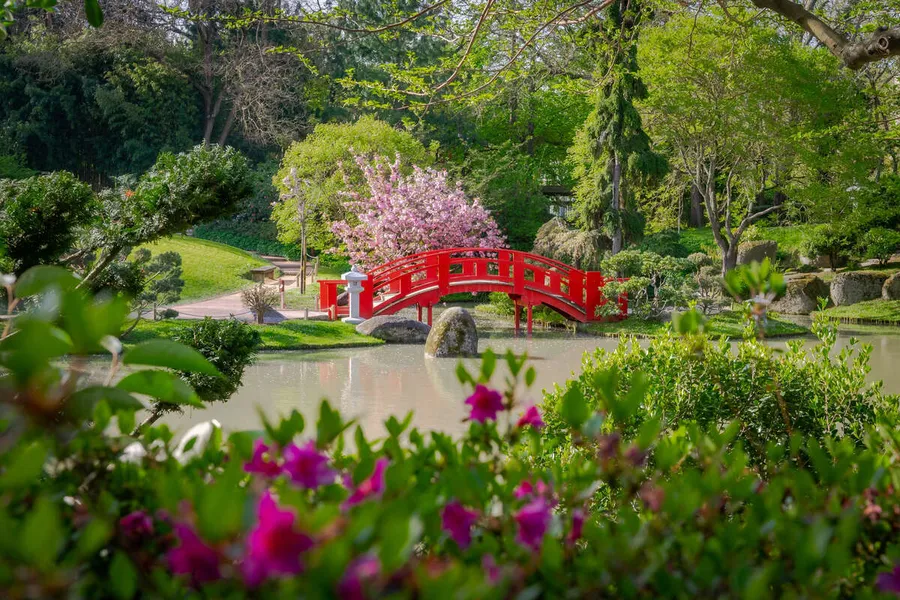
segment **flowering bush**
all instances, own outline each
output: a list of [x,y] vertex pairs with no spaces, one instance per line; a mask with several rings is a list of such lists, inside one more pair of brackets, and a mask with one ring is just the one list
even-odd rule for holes
[[[214,367],[198,353],[173,342],[149,342],[121,354],[113,341],[127,310],[114,299],[96,300],[75,289],[75,278],[61,269],[39,268],[22,275],[14,294],[50,299],[36,311],[19,317],[0,342],[4,451],[0,459],[0,581],[6,597],[337,597],[518,598],[549,597],[868,597],[897,592],[900,518],[900,436],[890,415],[869,427],[859,443],[827,436],[819,440],[793,436],[785,446],[771,445],[761,466],[753,467],[737,438],[742,420],[706,431],[688,420],[671,429],[649,419],[634,432],[617,427],[644,404],[642,385],[610,388],[594,404],[578,394],[566,395],[561,407],[562,430],[550,430],[539,408],[524,404],[515,390],[530,386],[536,376],[524,357],[506,354],[509,373],[504,391],[491,388],[498,357],[486,352],[477,374],[459,367],[458,378],[472,389],[468,431],[461,439],[410,429],[411,417],[387,419],[385,435],[374,440],[323,401],[314,427],[296,412],[274,424],[263,418],[263,432],[214,433],[190,453],[175,453],[171,432],[163,425],[144,429],[139,440],[114,433],[131,429],[143,395],[193,404],[197,398],[170,369],[214,374]],[[112,354],[108,384],[80,381],[84,355],[104,347]],[[110,385],[120,364],[147,366]],[[137,441],[147,450],[143,455],[125,451]],[[560,460],[564,451],[580,460]]]
[[410,176],[401,175],[399,158],[387,166],[381,158],[368,165],[364,157],[358,156],[356,160],[363,172],[369,189],[369,198],[353,191],[345,194],[351,199],[346,207],[356,215],[356,222],[340,221],[333,224],[332,230],[345,245],[352,262],[366,269],[415,253],[430,250],[459,247],[480,247],[493,248],[505,246],[505,241],[490,213],[475,199],[470,204],[460,184],[453,186],[447,181],[447,172],[416,168]]

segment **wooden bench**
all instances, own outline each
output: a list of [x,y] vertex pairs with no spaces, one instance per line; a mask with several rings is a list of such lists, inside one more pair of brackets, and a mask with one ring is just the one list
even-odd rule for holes
[[257,267],[250,270],[251,277],[254,282],[265,283],[266,278],[273,279],[275,274],[276,266],[268,266]]

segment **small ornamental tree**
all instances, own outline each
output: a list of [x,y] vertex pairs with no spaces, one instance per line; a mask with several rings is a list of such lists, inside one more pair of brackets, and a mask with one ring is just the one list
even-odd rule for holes
[[356,223],[345,220],[334,223],[331,229],[345,245],[352,262],[365,269],[417,252],[454,247],[478,247],[491,248],[505,246],[505,240],[493,218],[477,199],[470,202],[459,184],[454,186],[448,180],[446,172],[415,167],[411,176],[401,175],[399,158],[389,165],[385,160],[376,158],[369,164],[361,155],[355,159],[363,171],[369,190],[368,196],[354,192],[347,192],[349,209],[356,214]]

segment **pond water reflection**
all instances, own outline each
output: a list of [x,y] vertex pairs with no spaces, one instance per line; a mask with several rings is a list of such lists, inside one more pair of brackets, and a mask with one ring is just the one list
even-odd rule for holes
[[[215,418],[228,430],[260,428],[257,406],[272,417],[298,409],[309,422],[314,421],[320,401],[326,397],[346,415],[356,417],[370,436],[383,432],[383,421],[392,414],[401,419],[408,411],[414,411],[414,424],[421,429],[458,433],[463,430],[465,388],[459,384],[455,374],[457,359],[425,359],[421,346],[384,346],[371,348],[265,353],[246,371],[242,388],[226,403],[218,403],[203,411],[189,411],[182,415],[169,415],[162,420],[180,432],[198,421]],[[618,339],[538,333],[532,339],[516,338],[505,332],[481,338],[480,351],[490,348],[501,354],[510,348],[517,353],[527,352],[538,373],[535,383],[525,399],[538,401],[542,391],[562,383],[580,370],[583,353],[600,347],[611,349],[618,343]],[[841,333],[838,345],[845,345],[852,335],[873,346],[870,378],[884,380],[886,391],[900,394],[900,331],[858,327]],[[493,376],[497,386],[501,385],[508,371],[503,364]],[[465,363],[475,370],[479,360],[469,359]],[[771,342],[783,347],[785,341]]]

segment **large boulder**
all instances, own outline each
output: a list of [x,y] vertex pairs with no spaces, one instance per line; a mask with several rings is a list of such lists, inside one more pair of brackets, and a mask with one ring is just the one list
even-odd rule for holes
[[859,302],[877,299],[882,297],[882,290],[889,275],[885,273],[868,271],[837,273],[831,284],[830,294],[833,302],[838,306],[854,304]]
[[784,296],[773,303],[770,308],[777,313],[807,315],[814,311],[818,308],[819,298],[830,298],[830,288],[823,280],[814,275],[804,275],[791,278],[786,281],[786,291]]
[[358,333],[381,339],[387,343],[406,344],[421,344],[425,342],[431,329],[427,324],[412,319],[393,315],[389,316],[377,316],[369,319],[357,325],[356,329]]
[[814,267],[820,269],[831,269],[842,268],[846,266],[848,261],[846,257],[838,257],[834,265],[832,265],[831,259],[825,255],[818,256],[810,258],[806,256],[800,255],[799,258],[801,265]]
[[475,321],[467,310],[457,307],[453,307],[444,311],[434,324],[427,338],[425,346],[425,355],[436,357],[449,357],[476,356],[478,352],[478,337]]
[[886,280],[882,288],[882,299],[887,300],[900,300],[900,272],[896,272]]
[[764,258],[769,258],[771,262],[775,261],[777,250],[777,242],[768,240],[747,241],[739,245],[737,261],[738,265],[745,265],[754,262],[763,262]]

